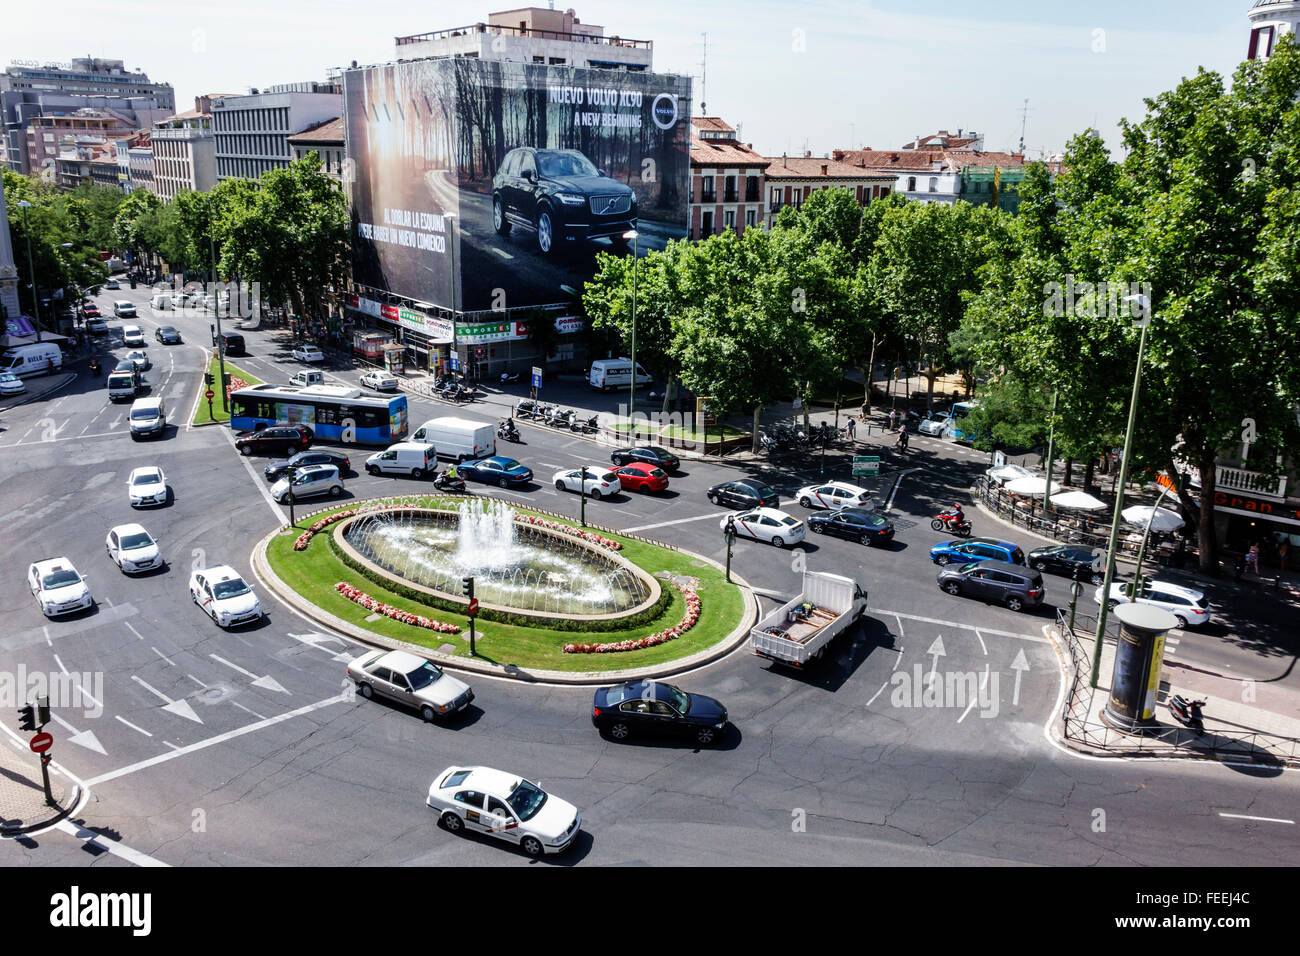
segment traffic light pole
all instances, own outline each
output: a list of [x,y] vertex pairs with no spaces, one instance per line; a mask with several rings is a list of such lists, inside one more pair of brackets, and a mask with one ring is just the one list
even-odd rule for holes
[[[476,614],[472,612],[468,614],[470,635],[470,654],[472,657],[477,656],[475,641],[476,637],[475,630],[475,622]],[[474,591],[474,576],[466,576],[462,578],[463,592],[470,600],[472,604],[475,598]]]
[[586,528],[585,517],[585,504],[586,498],[585,485],[587,474],[587,469],[585,465],[581,468],[580,489],[580,497],[581,501],[580,508],[580,523],[582,527]]

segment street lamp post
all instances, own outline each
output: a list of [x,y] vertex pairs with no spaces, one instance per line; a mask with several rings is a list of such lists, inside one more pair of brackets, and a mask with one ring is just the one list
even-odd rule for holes
[[585,518],[585,510],[586,492],[585,487],[587,476],[588,467],[584,465],[581,469],[580,482],[580,525],[585,528],[586,527]]
[[224,343],[221,337],[220,311],[217,300],[217,276],[214,239],[212,233],[211,222],[209,222],[209,236],[211,271],[211,277],[210,288],[212,292],[216,340],[220,374],[219,385],[223,407],[223,411],[229,412],[226,382],[226,374],[224,368]]
[[1123,302],[1138,304],[1143,316],[1129,411],[1116,492],[1116,497],[1108,543],[1107,561],[1098,612],[1090,681],[1090,686],[1095,689],[1098,685],[1101,656],[1111,588],[1114,577],[1116,552],[1123,507],[1124,492],[1131,459],[1131,453],[1141,381],[1142,365],[1150,313],[1150,300],[1143,294],[1124,297]]
[[630,389],[629,422],[634,415],[635,407],[637,378],[636,353],[636,304],[638,261],[638,231],[634,229],[623,234],[623,238],[633,241],[633,283],[631,317],[631,382]]
[[1043,509],[1045,518],[1049,516],[1051,501],[1051,488],[1053,475],[1054,455],[1054,428],[1058,396],[1058,391],[1054,389],[1053,396],[1051,418],[1049,422],[1049,439],[1047,455],[1046,482]]
[[27,210],[32,207],[31,203],[20,199],[15,205],[23,210],[23,219],[29,263],[29,271],[32,288],[33,305],[37,336],[37,342],[43,341],[39,311],[39,294],[37,288],[31,246],[30,230]]

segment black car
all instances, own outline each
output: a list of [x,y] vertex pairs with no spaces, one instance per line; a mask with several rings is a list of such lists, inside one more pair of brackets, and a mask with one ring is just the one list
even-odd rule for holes
[[1032,550],[1028,555],[1028,565],[1037,570],[1060,574],[1073,578],[1078,573],[1077,580],[1089,582],[1094,585],[1102,584],[1104,577],[1104,562],[1101,552],[1077,545],[1058,544]]
[[809,515],[808,522],[812,532],[855,540],[861,543],[883,545],[891,542],[896,531],[892,522],[867,508],[850,507],[832,512],[819,512]]
[[1018,611],[1041,604],[1045,595],[1041,573],[1023,566],[1002,561],[989,560],[960,565],[953,564],[940,569],[937,576],[938,585],[949,594],[978,598],[990,603],[1002,604],[1012,611]]
[[722,737],[728,720],[726,708],[719,701],[706,696],[684,692],[671,684],[649,681],[622,684],[595,690],[591,722],[602,734],[616,740],[624,740],[633,733],[689,736],[702,745],[712,744]]
[[723,506],[733,510],[751,510],[758,507],[766,507],[775,508],[779,507],[779,498],[774,489],[757,479],[746,478],[717,484],[708,489],[707,496],[713,504]]
[[637,205],[634,191],[627,185],[609,178],[578,150],[517,148],[507,154],[493,179],[493,225],[498,234],[507,236],[515,225],[534,230],[542,254],[551,255],[568,241],[608,237],[618,246],[627,245],[623,235],[637,226]]
[[268,481],[275,481],[284,475],[289,467],[298,467],[322,464],[336,466],[341,476],[350,472],[350,460],[346,455],[336,452],[317,450],[301,452],[286,460],[271,463],[264,468],[264,475]]
[[240,334],[222,331],[219,336],[222,354],[233,355],[241,356],[246,354],[244,338]]
[[679,467],[679,459],[668,450],[660,446],[644,445],[614,451],[611,455],[611,459],[614,464],[620,466],[635,462],[642,462],[659,467],[669,472],[677,471]]
[[235,436],[235,446],[242,455],[263,454],[279,454],[291,456],[309,447],[314,439],[314,433],[310,427],[303,425],[275,425],[260,429],[242,432]]
[[161,344],[181,344],[182,339],[178,330],[170,326],[164,326],[157,329],[155,333],[155,337]]

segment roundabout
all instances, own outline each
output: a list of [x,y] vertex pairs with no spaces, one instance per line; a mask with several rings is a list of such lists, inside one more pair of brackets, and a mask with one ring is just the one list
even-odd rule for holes
[[[255,549],[254,568],[269,588],[308,619],[374,646],[409,649],[448,666],[524,680],[584,683],[673,674],[721,657],[744,641],[756,616],[756,602],[746,585],[726,582],[723,569],[711,559],[636,536],[580,526],[571,519],[487,496],[431,495],[376,499],[323,509],[265,537]],[[459,592],[466,577],[474,577],[479,597],[473,654],[469,639],[468,598]]]

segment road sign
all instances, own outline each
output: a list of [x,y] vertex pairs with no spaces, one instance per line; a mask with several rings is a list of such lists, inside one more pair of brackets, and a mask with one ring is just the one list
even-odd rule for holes
[[205,392],[205,398],[211,401],[215,396],[215,392],[211,389],[207,389]]
[[881,460],[879,456],[855,456],[853,460],[852,475],[856,476],[865,475],[873,475],[878,474]]
[[54,739],[50,733],[42,732],[32,737],[29,745],[32,752],[39,754],[51,749]]
[[479,609],[479,602],[477,598],[473,598],[469,601],[468,610],[468,614],[471,616],[476,615]]
[[539,367],[532,367],[531,372],[532,387],[535,389],[542,387],[542,380],[543,370]]
[[458,352],[452,351],[449,356],[449,363],[451,371],[459,371],[459,361]]

